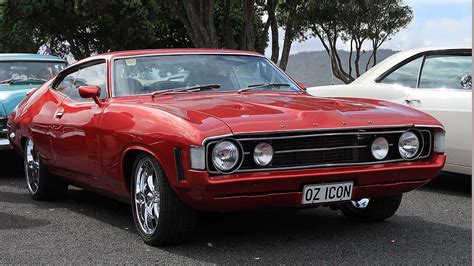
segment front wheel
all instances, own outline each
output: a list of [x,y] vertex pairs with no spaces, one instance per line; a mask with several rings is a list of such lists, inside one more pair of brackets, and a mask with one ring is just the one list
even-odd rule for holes
[[368,222],[375,221],[382,221],[387,219],[394,215],[398,209],[401,203],[402,197],[402,193],[397,195],[374,198],[366,198],[350,202],[345,204],[340,208],[342,212],[345,216],[351,220]]
[[195,212],[183,203],[175,194],[171,188],[163,171],[156,159],[147,154],[142,154],[135,160],[133,174],[133,178],[131,178],[131,196],[133,216],[137,230],[144,242],[154,246],[172,244],[176,244],[180,242],[191,233],[195,226],[196,216]]
[[50,174],[41,159],[36,147],[31,139],[27,139],[25,143],[24,152],[24,166],[27,185],[28,190],[32,198],[36,200],[49,200],[63,197],[68,189],[68,184],[56,176]]

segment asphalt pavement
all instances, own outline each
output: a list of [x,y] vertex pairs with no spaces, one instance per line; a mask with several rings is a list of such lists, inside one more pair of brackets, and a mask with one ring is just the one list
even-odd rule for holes
[[339,212],[323,208],[300,210],[276,210],[228,214],[209,214],[200,216],[196,232],[190,236],[188,241],[180,245],[157,248],[145,245],[135,231],[130,206],[83,190],[71,187],[66,199],[53,202],[36,202],[29,197],[23,175],[21,161],[11,152],[1,152],[0,157],[1,166],[0,181],[0,264],[78,263],[147,263],[170,264],[291,264],[406,264],[471,264],[471,177],[443,173],[433,182],[418,190],[405,194],[400,208],[394,217],[383,223],[354,223],[347,220]]

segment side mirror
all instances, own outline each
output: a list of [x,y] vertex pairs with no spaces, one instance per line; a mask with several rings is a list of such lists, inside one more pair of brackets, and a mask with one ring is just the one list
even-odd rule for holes
[[101,91],[100,87],[96,86],[92,86],[86,85],[88,86],[80,86],[78,90],[79,91],[79,95],[83,98],[89,99],[93,99],[99,106],[102,103],[100,99],[99,99],[101,92]]
[[298,86],[303,90],[306,91],[307,87],[305,83],[299,82],[297,82]]
[[469,75],[465,75],[462,77],[460,82],[463,89],[470,90],[472,89],[472,77]]
[[32,88],[32,89],[26,92],[26,96],[28,96],[38,89],[39,88]]

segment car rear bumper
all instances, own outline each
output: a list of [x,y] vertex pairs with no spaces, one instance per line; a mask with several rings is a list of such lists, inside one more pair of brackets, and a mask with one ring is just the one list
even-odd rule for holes
[[302,193],[304,185],[350,181],[354,181],[352,199],[368,198],[385,196],[407,192],[422,186],[434,178],[444,165],[446,157],[445,155],[433,155],[430,161],[407,162],[365,166],[328,168],[315,169],[234,174],[223,177],[209,177],[208,172],[188,170],[185,180],[172,185],[181,199],[194,209],[209,211],[222,211],[245,210],[275,207],[307,207],[312,205],[302,205]]

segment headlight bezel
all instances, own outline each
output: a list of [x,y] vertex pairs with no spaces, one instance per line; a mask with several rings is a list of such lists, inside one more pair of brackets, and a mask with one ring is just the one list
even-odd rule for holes
[[[410,129],[412,130],[408,130],[401,134],[398,140],[397,145],[397,149],[399,154],[401,158],[402,159],[406,161],[411,161],[415,160],[419,157],[422,152],[424,148],[424,139],[420,132],[417,131],[419,130]],[[401,150],[400,143],[401,145],[402,137],[406,134],[413,134],[416,138],[418,142],[418,146],[416,151],[412,157],[405,157]]]
[[[228,175],[233,173],[238,170],[241,166],[243,162],[244,157],[244,153],[242,145],[237,141],[233,139],[229,138],[227,138],[215,142],[210,150],[208,154],[209,156],[208,162],[210,162],[215,170],[219,173]],[[213,154],[214,154],[214,150],[220,143],[224,143],[225,142],[229,142],[233,144],[237,149],[238,153],[237,155],[238,155],[236,162],[232,167],[227,170],[223,170],[221,169],[215,164]]]

